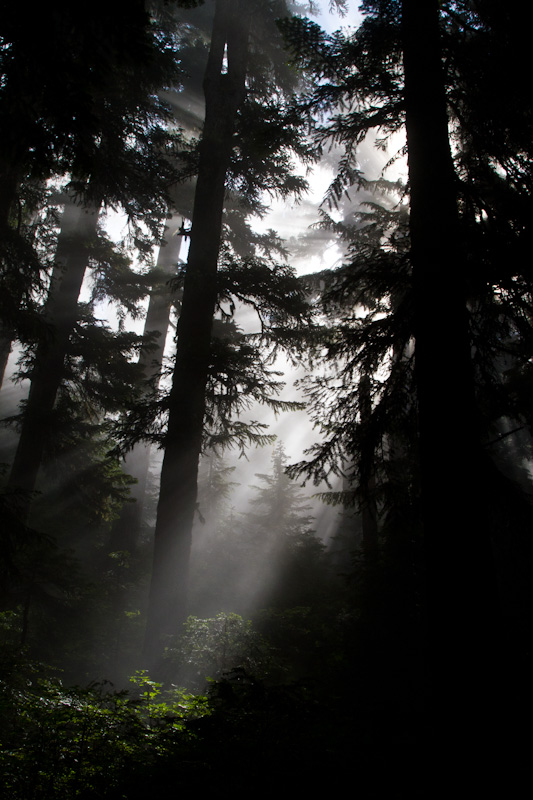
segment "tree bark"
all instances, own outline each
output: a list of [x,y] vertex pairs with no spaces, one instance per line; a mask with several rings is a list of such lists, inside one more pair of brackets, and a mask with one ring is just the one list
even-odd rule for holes
[[50,417],[64,372],[64,360],[67,352],[69,338],[77,321],[79,296],[89,258],[88,244],[96,234],[99,212],[93,208],[86,209],[72,201],[65,206],[56,256],[57,267],[54,271],[45,313],[51,325],[50,337],[38,347],[18,445],[10,474],[9,485],[12,489],[22,490],[21,501],[21,516],[26,523],[30,511],[31,495],[34,491],[46,444]]
[[187,587],[193,522],[197,499],[198,462],[201,453],[206,387],[210,358],[211,331],[217,295],[217,265],[220,245],[226,176],[232,150],[237,111],[245,96],[249,29],[251,18],[250,3],[245,0],[217,0],[209,57],[204,79],[206,110],[192,220],[191,237],[178,330],[177,351],[170,401],[168,429],[166,437],[154,542],[154,554],[145,643],[146,662],[156,669],[162,653],[165,637],[178,633],[187,613]]
[[[8,325],[4,320],[0,327],[0,388],[2,387],[8,362],[14,343],[18,337],[16,328],[12,325]],[[0,251],[10,247],[10,240],[16,240],[21,243],[20,234],[9,226],[9,212],[0,237]],[[19,308],[23,302],[24,288],[20,283],[12,292],[11,308]],[[61,190],[50,195],[50,202],[58,204],[68,202],[68,196]],[[14,268],[9,262],[13,260],[11,256],[4,268],[8,270]],[[2,229],[2,214],[0,210],[0,232]],[[20,251],[18,261],[25,258]],[[0,185],[3,175],[0,164]],[[17,186],[15,185],[13,191],[15,200]],[[39,210],[35,209],[33,213],[38,216]],[[4,254],[0,252],[0,259]]]
[[[379,556],[378,519],[378,514],[375,496],[375,489],[376,483],[371,464],[365,464],[364,470],[361,470],[361,483],[359,488],[361,500],[360,505],[361,509],[362,543],[365,565],[365,571],[369,576],[375,573]],[[369,375],[363,374],[360,379],[359,386],[359,402],[361,421],[362,425],[368,425],[372,411],[372,405]]]
[[12,341],[11,337],[7,335],[2,335],[0,332],[0,388],[2,387],[10,354],[12,349]]
[[436,738],[435,752],[444,745],[439,739],[453,728],[458,759],[467,759],[470,737],[481,732],[488,719],[494,674],[492,640],[496,623],[497,601],[486,494],[487,467],[482,451],[471,358],[465,273],[466,263],[462,250],[457,199],[457,184],[450,147],[445,91],[440,51],[438,0],[402,0],[402,15],[406,116],[410,194],[410,228],[414,291],[415,345],[422,513],[426,558],[430,699]]

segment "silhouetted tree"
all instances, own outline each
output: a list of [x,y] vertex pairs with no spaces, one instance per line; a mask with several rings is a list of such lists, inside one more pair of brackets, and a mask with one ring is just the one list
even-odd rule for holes
[[[217,0],[210,49],[204,80],[206,112],[199,152],[198,169],[188,261],[184,276],[182,305],[178,326],[178,341],[172,388],[169,400],[169,420],[164,442],[165,452],[162,469],[154,547],[154,565],[151,586],[145,651],[148,658],[159,659],[164,635],[175,634],[186,617],[187,586],[192,525],[196,506],[198,461],[202,446],[207,384],[212,353],[211,338],[213,319],[220,288],[217,273],[220,250],[224,201],[232,160],[237,154],[235,137],[241,108],[254,109],[254,98],[260,99],[269,85],[266,62],[258,81],[250,74],[248,91],[251,102],[246,106],[250,30],[255,9],[257,14],[256,26],[270,18],[274,10],[268,3],[253,7],[238,0]],[[293,146],[294,139],[284,140],[282,127],[273,128],[277,136],[265,141],[265,149],[275,154]],[[298,191],[303,184],[296,179],[288,189]],[[270,116],[270,102],[264,100],[268,120]],[[242,260],[243,279],[246,280],[246,260]]]
[[[61,385],[68,392],[79,380],[90,397],[92,384],[101,402],[105,393],[96,388],[97,382],[83,377],[83,367],[99,371],[104,375],[115,358],[110,349],[107,355],[108,367],[104,366],[106,356],[97,350],[90,354],[91,337],[95,348],[104,347],[104,337],[98,342],[93,336],[98,326],[88,313],[88,306],[80,307],[79,296],[87,268],[93,265],[95,276],[93,301],[98,297],[105,283],[108,299],[118,287],[121,299],[134,312],[136,302],[145,290],[141,285],[131,289],[139,280],[129,269],[130,263],[123,253],[116,252],[111,244],[98,229],[98,210],[84,207],[72,201],[66,205],[57,247],[55,264],[47,300],[43,309],[47,330],[30,357],[29,372],[31,379],[29,396],[25,402],[20,422],[21,432],[9,479],[9,488],[23,492],[26,498],[24,515],[26,520],[43,455],[54,437],[53,410]],[[119,332],[115,338],[108,336],[106,344],[112,349],[125,345],[128,354],[135,345],[135,337]],[[108,398],[115,409],[119,394],[125,395],[125,385],[113,400],[109,390]]]
[[[306,99],[318,107],[336,111],[319,130],[319,135],[345,147],[328,200],[334,205],[349,186],[366,186],[356,159],[356,148],[373,128],[381,132],[383,141],[406,125],[409,174],[409,254],[404,272],[404,302],[383,308],[385,315],[392,313],[394,334],[406,344],[414,337],[414,373],[407,363],[392,360],[382,393],[377,392],[372,417],[377,424],[384,397],[394,388],[396,400],[389,423],[396,423],[398,410],[410,408],[402,402],[403,387],[395,379],[399,375],[414,377],[417,440],[415,484],[424,530],[428,590],[429,666],[437,708],[433,719],[437,730],[468,702],[470,720],[486,744],[497,729],[486,702],[496,682],[494,641],[501,634],[491,533],[500,536],[497,509],[506,502],[507,484],[494,468],[486,453],[488,431],[505,406],[511,412],[511,386],[497,365],[511,337],[515,355],[530,339],[520,320],[531,313],[510,287],[516,283],[530,298],[530,281],[519,260],[511,266],[511,280],[500,248],[504,241],[517,254],[529,238],[522,214],[528,204],[529,148],[515,147],[522,134],[515,117],[523,115],[517,103],[513,114],[515,134],[503,134],[508,121],[492,103],[481,102],[467,65],[482,71],[481,64],[521,37],[516,32],[496,30],[494,3],[420,3],[406,2],[364,2],[364,23],[353,36],[340,32],[328,38],[305,19],[288,26],[288,35],[304,64],[312,63],[322,82]],[[513,225],[507,225],[504,198],[512,199]],[[524,102],[523,120],[527,131],[532,104]],[[468,743],[461,739],[462,759],[467,760]],[[347,425],[347,404],[337,411]],[[354,334],[355,353],[365,338]],[[460,543],[457,549],[450,546],[451,531]],[[372,353],[372,339],[368,338],[365,352]],[[500,398],[499,412],[492,404],[496,396]],[[509,25],[506,13],[502,13],[503,27]],[[361,368],[364,357],[352,359]],[[333,455],[324,445],[322,456]],[[385,241],[382,259],[390,250]],[[355,271],[353,287],[362,273]]]
[[86,269],[89,262],[89,253],[97,233],[98,209],[86,209],[72,201],[66,204],[62,219],[62,231],[59,237],[56,258],[57,268],[46,306],[46,316],[52,331],[48,340],[43,342],[36,353],[29,396],[25,408],[21,434],[11,471],[9,486],[26,492],[29,506],[30,496],[34,489],[45,446],[50,416],[64,372],[64,361],[68,346],[68,341],[78,318],[78,299]]
[[48,180],[71,181],[67,192],[88,206],[120,205],[126,213],[141,246],[140,218],[153,232],[158,232],[168,204],[168,188],[177,174],[169,156],[176,135],[164,127],[170,116],[169,107],[158,97],[157,90],[169,89],[180,74],[172,44],[174,34],[162,29],[139,1],[127,7],[127,22],[118,23],[127,6],[101,4],[90,20],[62,1],[50,9],[39,9],[28,19],[23,10],[6,7],[0,27],[2,84],[0,92],[0,116],[4,121],[0,138],[0,171],[3,176],[0,222],[0,278],[4,295],[2,311],[1,351],[7,353],[13,338],[31,342],[44,335],[34,308],[36,288],[42,295],[48,263],[26,221],[41,211],[43,202],[51,203],[50,193],[43,190]]

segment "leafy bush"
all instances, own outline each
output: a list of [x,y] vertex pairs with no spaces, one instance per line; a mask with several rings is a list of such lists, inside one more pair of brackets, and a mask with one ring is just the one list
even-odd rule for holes
[[0,744],[0,769],[4,777],[4,796],[14,800],[60,800],[68,798],[128,798],[137,796],[137,790],[166,772],[169,763],[178,772],[181,759],[186,764],[195,760],[190,751],[196,735],[188,726],[190,722],[210,713],[207,697],[190,695],[178,687],[165,690],[142,671],[131,678],[137,688],[134,694],[114,690],[107,684],[93,684],[85,688],[65,688],[57,678],[35,677],[26,664],[26,676],[18,681],[0,682],[0,706],[3,722]]
[[273,663],[269,645],[258,632],[253,629],[251,621],[245,621],[239,614],[222,612],[211,618],[202,619],[192,616],[188,618],[184,633],[173,646],[167,649],[167,659],[177,669],[180,683],[184,683],[194,690],[204,690],[207,681],[221,678],[224,674],[239,668],[259,677],[265,677]]

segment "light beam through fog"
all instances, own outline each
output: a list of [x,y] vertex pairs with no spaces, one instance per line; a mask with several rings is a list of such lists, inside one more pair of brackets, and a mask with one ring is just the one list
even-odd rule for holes
[[[268,433],[277,436],[276,443],[262,448],[249,447],[245,457],[240,457],[232,450],[224,452],[221,465],[233,472],[228,473],[229,487],[222,506],[211,502],[209,493],[200,496],[198,517],[195,523],[195,552],[198,580],[202,579],[202,561],[210,561],[201,550],[216,547],[219,540],[240,529],[241,549],[251,548],[249,558],[269,563],[270,569],[247,570],[245,558],[240,565],[241,572],[234,572],[232,580],[239,587],[237,607],[225,606],[224,610],[248,613],[268,596],[268,585],[280,571],[283,549],[274,541],[269,545],[257,539],[255,545],[257,553],[253,556],[253,535],[245,529],[254,515],[254,499],[262,482],[268,481],[276,448],[282,447],[284,460],[289,463],[302,459],[307,448],[317,437],[306,410],[276,414],[261,406],[253,405],[246,413],[246,419],[258,421],[268,426]],[[336,236],[320,227],[318,210],[336,169],[336,152],[332,151],[305,176],[309,182],[309,191],[299,202],[271,200],[268,212],[263,219],[253,218],[252,227],[262,233],[272,228],[287,246],[289,263],[300,276],[332,268],[342,263],[344,251]],[[301,524],[327,543],[334,534],[339,520],[339,509],[325,506],[311,497],[314,492],[328,487],[308,486],[302,491],[295,485],[287,491],[303,494],[296,504],[309,504]],[[194,75],[183,92],[165,95],[190,136],[198,136],[204,111],[204,102],[199,92],[198,75]],[[144,537],[149,536],[154,523],[162,454],[152,447],[148,495],[145,505]],[[370,178],[377,177],[388,157],[376,151],[371,142],[364,142],[359,154],[360,166]],[[280,399],[293,400],[298,396],[293,382],[302,376],[304,368],[293,369],[284,357],[272,367],[281,371],[286,385]],[[327,13],[327,3],[322,3],[323,13],[317,21],[327,30],[359,24],[360,14],[352,10],[343,18]],[[121,215],[109,210],[104,223],[108,234],[117,241],[124,237],[126,219]],[[193,185],[177,186],[176,199],[180,213],[185,214],[192,205]],[[258,321],[248,309],[237,313],[236,321],[247,333],[257,330]],[[119,324],[108,304],[101,304],[96,313],[104,324]],[[175,331],[170,329],[164,353],[167,363],[171,363],[175,346]],[[128,329],[141,333],[144,321],[127,318]],[[3,407],[12,406],[12,389],[3,393]],[[88,274],[81,299],[89,297],[91,279]],[[187,258],[188,240],[179,255],[182,262]],[[203,471],[213,457],[206,454],[202,463]],[[128,463],[135,465],[137,456],[133,453]],[[358,204],[353,191],[351,210]],[[11,370],[17,355],[13,354],[10,363]],[[16,394],[23,393],[25,386],[20,386]],[[4,441],[9,447],[10,439],[4,436]],[[218,609],[214,606],[208,610],[213,613]],[[161,389],[169,382],[164,378]],[[220,529],[221,520],[226,531]]]
[[[529,24],[517,25],[510,3],[365,0],[362,27],[356,0],[157,1],[97,4],[85,15],[76,3],[4,4],[0,22],[0,368],[13,347],[0,397],[0,417],[19,415],[0,438],[0,695],[1,699],[0,764],[9,798],[98,796],[107,799],[218,793],[227,785],[237,797],[259,785],[265,794],[332,794],[349,787],[362,797],[423,798],[470,785],[481,795],[517,796],[526,748],[521,721],[529,718],[533,616],[531,341],[533,288],[530,264],[533,108],[527,81]],[[165,217],[178,235],[158,250]],[[395,132],[384,153],[376,122]],[[303,86],[303,113],[295,113],[292,93]],[[149,349],[142,333],[153,331],[160,347]],[[95,225],[97,207],[108,212],[104,226]]]
[[[336,152],[332,151],[322,163],[311,169],[308,174],[309,190],[299,202],[266,199],[270,209],[263,219],[252,218],[252,227],[260,233],[272,229],[283,239],[288,251],[288,260],[300,276],[341,265],[345,252],[337,237],[320,228],[318,211],[334,174],[337,161]],[[238,457],[232,449],[223,454],[224,464],[233,470],[231,477],[232,486],[226,499],[226,512],[242,521],[251,510],[250,503],[253,493],[249,485],[258,482],[254,475],[268,473],[274,445],[262,448],[249,447],[245,457]],[[254,419],[268,425],[268,432],[274,434],[283,446],[289,463],[305,458],[305,451],[317,438],[306,410],[276,414],[261,406],[253,405],[246,414],[246,419]],[[335,534],[339,521],[339,510],[311,498],[315,491],[328,489],[326,485],[318,487],[308,484],[305,489],[314,517],[313,527],[320,539],[328,543]],[[213,511],[205,497],[200,502],[194,533],[196,564],[202,564],[202,547],[211,547],[218,534],[213,527]],[[360,167],[368,179],[377,179],[390,157],[389,153],[378,152],[368,138],[359,149]],[[239,608],[226,608],[242,613],[253,608],[265,591],[265,586],[251,578],[244,568],[242,574],[232,577],[241,586]],[[184,108],[191,118],[191,128],[197,132],[204,102],[189,94],[182,96],[178,94],[172,100],[182,115]],[[286,385],[281,399],[293,400],[297,395],[294,385],[295,380],[302,377],[302,368],[295,371],[282,356],[275,365],[283,374]],[[359,24],[360,14],[352,11],[344,20],[326,12],[317,20],[329,33],[338,27]],[[236,322],[249,332],[257,331],[257,320],[253,312],[244,308],[237,316]],[[155,483],[151,492],[157,496],[161,457],[153,447],[151,473]],[[280,568],[274,554],[270,553],[271,576]],[[355,189],[351,194],[350,213],[358,207]],[[170,334],[165,356],[170,359],[174,346]],[[388,176],[392,181],[398,176],[398,168],[394,164]],[[372,197],[364,192],[359,195],[360,201]],[[331,488],[340,488],[336,479]],[[185,248],[181,260],[186,259]]]

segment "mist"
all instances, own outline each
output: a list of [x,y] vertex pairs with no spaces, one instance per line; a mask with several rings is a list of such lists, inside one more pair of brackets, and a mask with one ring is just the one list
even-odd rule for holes
[[[190,587],[189,614],[201,618],[234,613],[246,620],[281,602],[275,595],[290,592],[295,580],[286,561],[294,561],[294,553],[282,545],[286,532],[270,540],[261,533],[260,512],[268,517],[268,505],[260,501],[261,489],[270,481],[276,452],[286,466],[305,459],[308,448],[321,438],[318,428],[305,406],[305,397],[296,386],[303,377],[312,375],[313,365],[303,362],[297,367],[281,353],[270,366],[284,386],[278,399],[303,404],[298,411],[275,411],[251,399],[242,413],[242,422],[257,424],[269,443],[206,449],[200,463],[199,496],[194,520]],[[64,547],[76,558],[91,561],[91,542],[101,550],[101,558],[110,546],[109,579],[148,567],[152,547],[163,452],[160,442],[142,441],[128,447],[122,458],[123,481],[120,492],[127,503],[110,505],[108,522],[85,520],[83,533],[62,533]],[[261,214],[248,218],[253,232],[262,235],[274,230],[285,249],[287,262],[300,277],[340,267],[347,252],[340,238],[320,225],[320,211],[343,154],[340,148],[327,149],[319,163],[309,166],[294,161],[295,170],[307,180],[308,188],[300,198],[277,199],[265,192]],[[306,541],[292,543],[315,551],[316,563],[300,598],[294,597],[292,603],[303,608],[312,601],[311,584],[317,585],[319,571],[323,569],[324,581],[333,580],[334,567],[327,563],[327,554],[337,550],[336,535],[350,512],[320,499],[320,494],[342,491],[342,472],[320,481],[284,478],[294,494],[296,507],[302,506],[300,534]],[[39,478],[32,525],[53,532],[56,520],[76,516],[76,502],[83,501],[83,456],[77,468],[76,449],[69,448],[62,454],[55,454]],[[112,644],[103,662],[97,646],[87,660],[94,664],[85,677],[108,677],[120,684],[138,662],[118,642],[128,635],[138,642],[143,628],[136,620],[145,613],[148,588],[146,577],[136,583],[128,580],[113,600],[119,617],[125,614],[134,624],[116,621],[112,626]],[[202,63],[200,57],[177,90],[160,92],[189,142],[200,136],[206,104],[202,94]],[[149,297],[139,299],[139,315],[117,313],[106,298],[93,305],[97,325],[142,335]],[[142,262],[128,243],[131,232],[127,215],[109,206],[100,222],[117,247],[128,248],[134,273],[145,276],[150,260],[144,253]],[[154,245],[150,262],[157,264],[175,238],[174,226],[188,229],[196,182],[177,183],[172,192],[178,216],[161,247]],[[8,363],[4,388],[1,395],[3,419],[14,418],[29,389],[28,379],[13,383],[22,350],[16,346]],[[178,311],[171,307],[159,377],[151,390],[163,397],[170,391],[170,374],[175,357]],[[392,153],[378,151],[369,137],[359,150],[358,163],[369,181],[379,177]],[[353,189],[335,213],[347,222],[362,204],[374,197],[371,191]],[[251,337],[260,332],[260,318],[248,307],[238,303],[235,318],[236,327]],[[361,15],[352,11],[342,18],[323,9],[318,21],[330,32],[339,25],[357,25]],[[2,434],[2,461],[9,466],[17,441],[14,421]],[[219,498],[205,477],[217,465],[227,484]],[[201,27],[210,25],[208,11],[204,8],[180,14]],[[90,303],[94,280],[90,265],[85,275],[79,302]],[[175,264],[186,264],[190,238],[184,235]],[[47,506],[46,496],[53,498],[52,514]],[[358,534],[354,534],[351,548],[358,548]],[[73,678],[82,680],[74,667]],[[75,446],[83,453],[84,444]],[[129,624],[133,631],[124,633]]]
[[154,2],[98,5],[88,17],[62,1],[27,13],[13,5],[0,23],[0,350],[2,357],[0,452],[0,698],[6,721],[0,734],[0,759],[12,800],[94,797],[113,800],[186,790],[342,791],[347,783],[364,798],[416,797],[455,792],[515,794],[509,781],[524,748],[533,625],[531,345],[532,287],[530,271],[531,101],[515,80],[526,68],[522,35],[502,4],[383,2],[260,0]]

